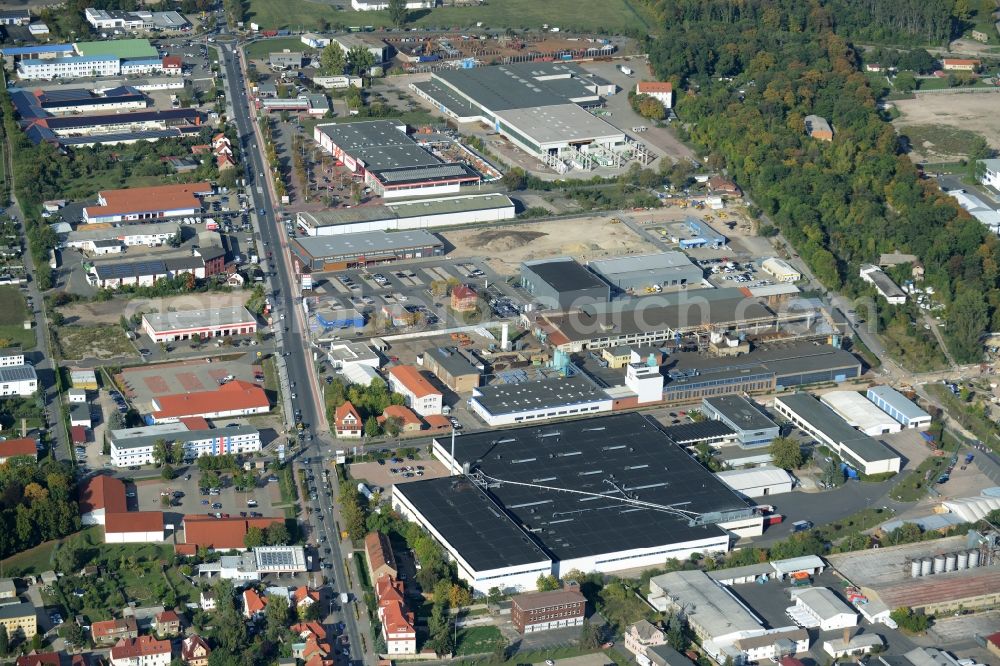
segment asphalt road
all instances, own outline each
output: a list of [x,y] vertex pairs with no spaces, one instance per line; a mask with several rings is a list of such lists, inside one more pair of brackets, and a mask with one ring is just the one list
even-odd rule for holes
[[[271,173],[262,153],[262,145],[249,108],[249,98],[245,96],[246,86],[238,57],[231,49],[231,43],[219,44],[226,77],[226,84],[247,167],[248,191],[252,198],[258,235],[263,246],[262,252],[272,251],[274,255],[271,265],[276,273],[266,281],[274,308],[276,346],[283,354],[279,359],[279,372],[282,376],[282,393],[287,396],[285,420],[291,427],[291,415],[287,411],[288,406],[302,411],[302,421],[308,424],[319,424],[325,422],[321,412],[320,391],[312,377],[310,353],[301,310],[295,306],[295,292],[294,273],[285,241],[285,233],[276,218],[275,204],[269,183],[260,175]],[[317,486],[320,494],[318,508],[312,515],[321,517],[317,522],[321,534],[325,534],[329,544],[336,544],[333,556],[322,559],[332,560],[333,568],[324,571],[330,578],[334,593],[350,592],[357,598],[359,590],[351,590],[346,581],[343,565],[346,545],[341,542],[336,527],[333,500],[337,493],[336,475],[331,475],[333,486],[331,496],[326,495],[321,483]],[[354,613],[346,609],[339,619],[345,623],[345,630],[352,647],[351,664],[373,663],[369,655],[361,651],[362,642]],[[329,444],[322,442],[318,435],[300,450],[299,457],[310,458],[310,465],[319,478],[322,473],[321,450],[330,448]],[[346,552],[352,549],[348,542]]]

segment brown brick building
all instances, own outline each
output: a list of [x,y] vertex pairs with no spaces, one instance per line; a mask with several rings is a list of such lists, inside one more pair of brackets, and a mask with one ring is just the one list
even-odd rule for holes
[[514,625],[521,634],[582,625],[585,615],[586,598],[574,587],[568,587],[560,590],[521,594],[512,599],[511,618]]

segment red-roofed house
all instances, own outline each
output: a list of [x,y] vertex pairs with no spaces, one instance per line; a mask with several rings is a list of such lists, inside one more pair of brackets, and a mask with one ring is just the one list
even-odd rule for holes
[[673,90],[671,82],[651,82],[645,81],[636,83],[636,94],[646,95],[654,98],[661,102],[667,110],[672,107]]
[[156,221],[160,221],[164,218],[194,216],[201,214],[202,205],[200,196],[212,193],[213,188],[210,182],[177,184],[98,191],[98,205],[83,208],[83,219],[87,224]]
[[116,478],[106,475],[99,475],[91,478],[80,491],[79,504],[82,524],[87,525],[105,524],[107,514],[122,513],[127,511],[124,483]]
[[32,438],[18,438],[0,441],[0,465],[9,459],[15,457],[29,457],[36,461],[38,452],[36,440]]
[[142,543],[159,542],[165,539],[163,513],[158,511],[148,511],[146,512],[124,512],[107,514],[105,522],[105,543]]
[[442,413],[443,396],[420,371],[417,367],[409,365],[396,365],[389,370],[389,384],[392,391],[402,394],[406,400],[406,404],[417,414],[423,416]]
[[709,178],[708,183],[708,187],[711,192],[724,195],[737,197],[742,196],[742,192],[738,186],[732,179],[720,175],[716,175]]
[[382,632],[386,645],[386,653],[399,655],[416,654],[416,634],[414,624],[414,614],[406,607],[402,583],[391,576],[385,575],[379,578],[376,583],[376,592],[378,600],[378,613],[382,628]]
[[217,169],[221,172],[234,168],[237,165],[234,159],[230,154],[224,153],[216,156]]
[[453,426],[449,418],[443,415],[430,415],[423,418],[428,427],[432,431],[449,431],[453,429]]
[[70,431],[73,444],[83,444],[88,441],[87,428],[82,426],[71,426]]
[[227,383],[214,390],[154,397],[152,418],[155,423],[174,423],[185,417],[200,416],[209,419],[267,413],[270,409],[266,393],[260,386],[236,379]]
[[294,590],[292,597],[292,601],[295,607],[302,609],[306,608],[311,605],[320,601],[320,594],[318,590],[312,589],[307,586],[300,586]]
[[326,640],[327,633],[322,625],[314,621],[308,622],[300,622],[295,624],[290,627],[290,631],[294,634],[304,639],[311,635],[315,637],[318,641],[322,642]]
[[158,636],[174,636],[179,634],[181,629],[181,620],[178,614],[172,610],[166,610],[154,616],[154,628]]
[[168,55],[163,58],[161,64],[164,74],[174,76],[180,76],[183,72],[183,62],[181,57]]
[[248,619],[252,619],[259,614],[263,613],[265,606],[265,601],[254,589],[249,588],[243,591],[244,616]]
[[941,60],[943,70],[948,71],[967,71],[974,72],[980,67],[981,61],[977,59],[964,59],[946,58]]
[[52,652],[25,655],[21,656],[16,659],[16,666],[60,666],[60,653]]
[[467,312],[475,310],[478,298],[477,293],[471,288],[465,285],[458,285],[452,289],[451,296],[451,309],[458,312]]
[[338,438],[360,438],[362,435],[363,424],[359,413],[350,401],[346,401],[335,409],[335,433]]
[[385,576],[392,578],[399,574],[389,538],[381,532],[372,531],[365,536],[364,543],[364,549],[366,561],[372,579],[378,581]]
[[206,641],[196,634],[192,634],[184,639],[181,646],[181,658],[187,666],[207,666],[211,650]]
[[183,520],[184,540],[184,545],[194,546],[195,549],[203,547],[212,550],[245,550],[244,539],[250,526],[265,529],[275,523],[283,523],[285,518],[273,517],[249,518],[215,518],[211,516],[192,514],[185,515]]
[[398,419],[400,426],[400,431],[404,433],[409,432],[416,432],[421,430],[423,426],[421,420],[412,410],[405,406],[399,405],[389,405],[377,419],[380,424],[384,425],[385,421],[390,418]]
[[136,622],[134,618],[125,618],[103,621],[96,621],[91,624],[91,635],[95,644],[113,644],[122,639],[129,638],[136,638],[138,635],[138,630]]
[[172,654],[170,640],[158,640],[150,636],[142,636],[135,639],[121,639],[111,650],[109,655],[111,666],[169,666]]

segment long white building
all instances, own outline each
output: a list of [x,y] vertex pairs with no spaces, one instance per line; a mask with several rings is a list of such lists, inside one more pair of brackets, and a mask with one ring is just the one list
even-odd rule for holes
[[32,80],[68,78],[80,78],[96,76],[117,76],[121,71],[121,60],[114,56],[67,56],[67,57],[23,59],[17,63],[17,76],[23,80]]
[[130,466],[152,464],[154,460],[153,452],[157,442],[162,440],[170,444],[177,442],[182,443],[185,459],[195,459],[202,456],[253,453],[261,450],[260,432],[251,426],[243,425],[211,429],[190,429],[183,421],[128,429],[111,430],[108,438],[111,451],[111,462],[114,467],[125,468]]
[[14,366],[0,367],[0,397],[13,396],[29,396],[35,394],[38,389],[37,375],[33,366],[25,364]]

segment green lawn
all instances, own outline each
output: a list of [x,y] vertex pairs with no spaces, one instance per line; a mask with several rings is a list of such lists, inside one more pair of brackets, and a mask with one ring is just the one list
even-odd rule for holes
[[53,552],[58,545],[67,541],[84,539],[84,542],[100,541],[99,527],[89,527],[79,532],[59,540],[49,541],[5,559],[0,563],[7,576],[32,573],[37,574],[53,568],[51,560]]
[[496,646],[504,641],[499,629],[493,626],[477,626],[460,629],[458,632],[456,651],[457,656],[487,653],[492,653]]
[[0,286],[0,346],[20,346],[22,350],[33,349],[36,345],[36,337],[34,329],[24,329],[23,325],[24,321],[31,318],[25,299],[17,287],[10,286]]
[[931,152],[938,155],[963,156],[969,155],[977,144],[980,137],[974,131],[943,125],[914,125],[912,126],[901,126],[897,128],[899,134],[907,136],[915,150],[922,153]]
[[[477,7],[440,7],[427,11],[412,12],[411,22],[417,26],[442,28],[471,27],[482,21],[484,28],[520,28],[539,29],[545,24],[576,32],[619,33],[634,29],[649,30],[649,24],[645,15],[628,0],[609,0],[599,3],[589,3],[583,12],[578,0],[551,0],[543,3],[532,0],[497,0]],[[248,20],[257,23],[264,29],[318,30],[320,21],[325,20],[332,24],[361,27],[365,26],[384,27],[390,24],[387,12],[369,12],[337,11],[326,5],[304,0],[288,0],[279,3],[272,0],[251,0]]]

